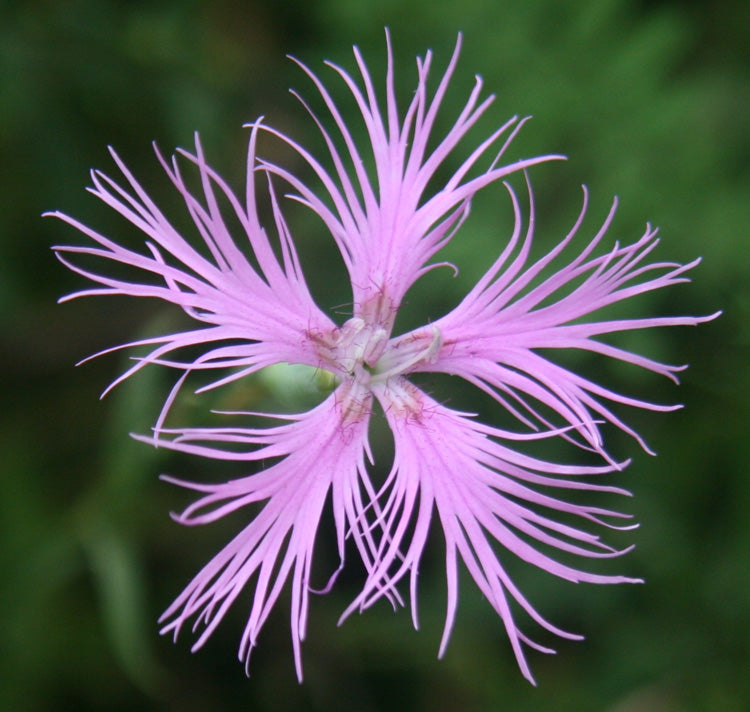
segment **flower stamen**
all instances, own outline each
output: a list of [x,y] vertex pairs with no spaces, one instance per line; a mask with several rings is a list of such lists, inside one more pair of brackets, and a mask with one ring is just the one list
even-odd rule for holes
[[[434,326],[430,326],[429,334],[423,334],[410,342],[408,349],[399,349],[399,344],[393,345],[379,362],[374,372],[373,382],[383,382],[395,376],[404,374],[415,365],[423,363],[428,364],[434,362],[443,344],[443,339],[440,330]],[[430,342],[425,343],[428,337]]]

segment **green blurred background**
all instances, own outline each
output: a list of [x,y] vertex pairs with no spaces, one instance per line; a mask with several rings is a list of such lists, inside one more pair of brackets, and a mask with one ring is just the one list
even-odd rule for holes
[[[683,2],[535,0],[320,0],[313,2],[32,0],[0,3],[0,341],[2,489],[0,517],[0,710],[497,710],[646,712],[750,710],[750,615],[749,340],[750,110],[749,11],[746,1]],[[460,29],[466,43],[446,117],[455,114],[476,72],[498,97],[483,125],[485,133],[513,114],[535,115],[513,148],[513,157],[539,152],[565,152],[571,160],[533,170],[540,216],[539,247],[549,249],[576,215],[582,181],[592,190],[592,220],[601,219],[615,193],[622,205],[610,238],[626,241],[639,237],[647,219],[661,226],[660,259],[704,258],[691,284],[639,304],[662,313],[706,314],[723,307],[722,319],[701,327],[642,337],[637,346],[670,362],[690,362],[679,390],[652,377],[610,369],[600,374],[610,384],[688,407],[678,413],[629,415],[660,457],[643,455],[632,442],[613,438],[615,452],[636,461],[617,481],[636,493],[626,504],[642,525],[616,543],[637,542],[635,553],[605,569],[646,578],[646,586],[582,588],[519,567],[513,570],[523,589],[551,620],[588,636],[582,644],[535,637],[559,649],[559,656],[529,655],[540,687],[529,687],[516,668],[500,623],[469,581],[464,582],[458,622],[445,660],[436,660],[444,602],[439,536],[422,572],[421,631],[413,632],[407,611],[394,615],[384,604],[336,629],[337,616],[357,589],[357,571],[331,596],[314,598],[305,657],[306,682],[300,687],[294,677],[285,598],[263,631],[248,681],[234,657],[245,612],[238,604],[201,653],[190,655],[190,631],[176,644],[157,635],[156,617],[238,525],[238,520],[189,530],[168,519],[189,497],[156,479],[161,471],[207,479],[230,476],[232,471],[170,457],[130,440],[128,432],[147,432],[170,385],[163,373],[145,372],[100,402],[97,395],[127,362],[115,354],[74,369],[73,363],[99,349],[157,330],[173,317],[156,305],[89,299],[57,307],[56,298],[83,284],[54,260],[50,245],[83,240],[59,222],[39,218],[43,210],[62,209],[113,235],[124,226],[84,191],[91,166],[115,174],[105,147],[110,143],[166,206],[176,206],[149,146],[153,139],[166,151],[189,144],[198,129],[212,163],[240,188],[247,132],[240,125],[263,113],[269,122],[315,145],[314,127],[286,90],[292,85],[313,98],[311,85],[285,54],[303,59],[336,86],[320,62],[328,57],[352,69],[351,44],[359,44],[375,74],[382,78],[385,24],[392,30],[404,103],[414,86],[414,56],[431,47],[444,67]],[[437,277],[411,297],[411,321],[434,317],[457,299],[495,254],[509,228],[498,223],[492,202],[480,203],[449,253],[463,272],[444,289]],[[347,300],[346,288],[322,230],[299,216],[294,223],[310,278],[326,308]],[[252,383],[242,397],[255,403],[286,398],[284,384],[267,377]],[[323,578],[332,554],[321,553]]]

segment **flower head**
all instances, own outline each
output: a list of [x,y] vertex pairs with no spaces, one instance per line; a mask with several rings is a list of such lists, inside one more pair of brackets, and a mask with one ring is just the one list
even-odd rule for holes
[[[417,625],[417,573],[435,511],[445,536],[448,597],[441,656],[447,645],[458,604],[458,568],[460,560],[502,620],[522,672],[532,682],[523,644],[549,653],[520,630],[513,615],[518,607],[547,629],[563,637],[578,638],[544,620],[509,578],[503,562],[507,552],[565,580],[604,583],[635,581],[623,576],[594,574],[553,559],[552,548],[585,559],[620,555],[587,528],[629,528],[626,515],[574,500],[577,492],[626,493],[596,478],[625,467],[606,452],[601,426],[608,422],[647,445],[611,408],[612,403],[655,410],[673,410],[614,392],[554,361],[556,349],[581,349],[651,370],[676,380],[679,369],[602,342],[598,337],[635,329],[696,324],[710,317],[650,317],[600,321],[593,312],[636,295],[680,283],[695,264],[647,263],[658,240],[650,226],[637,242],[596,253],[613,220],[615,205],[598,233],[574,252],[573,243],[586,211],[587,198],[571,232],[543,258],[530,263],[535,206],[527,177],[528,217],[505,177],[559,155],[504,162],[504,152],[524,122],[511,119],[477,146],[442,183],[438,172],[490,104],[479,79],[447,134],[435,136],[435,122],[458,59],[460,41],[434,92],[427,91],[433,55],[417,60],[417,88],[405,111],[397,107],[390,40],[383,106],[357,49],[358,80],[333,64],[357,105],[368,140],[359,142],[319,77],[301,65],[318,90],[329,115],[325,121],[308,109],[323,137],[329,155],[320,160],[294,140],[258,120],[250,125],[246,191],[239,197],[207,163],[197,135],[194,154],[183,150],[171,161],[156,155],[181,197],[199,235],[192,240],[178,232],[113,150],[123,183],[94,170],[92,193],[146,234],[145,250],[131,250],[62,213],[53,213],[85,234],[94,244],[55,247],[62,263],[99,285],[69,296],[111,295],[153,297],[180,307],[194,322],[191,328],[123,345],[150,348],[110,388],[148,365],[163,365],[179,373],[148,442],[206,458],[265,464],[228,482],[204,485],[164,478],[201,494],[176,520],[185,524],[205,524],[253,504],[261,507],[240,532],[198,574],[163,615],[164,631],[177,634],[189,618],[205,626],[193,648],[205,642],[240,592],[253,582],[254,594],[238,654],[246,664],[264,623],[285,585],[291,580],[291,630],[297,674],[302,679],[301,643],[305,634],[316,531],[330,496],[342,568],[347,537],[352,539],[366,572],[361,591],[344,614],[368,608],[381,598],[403,604],[398,582],[409,576],[412,614]],[[507,196],[515,217],[512,234],[486,272],[455,309],[434,322],[404,334],[393,335],[395,317],[409,288],[437,263],[431,260],[457,233],[477,192],[494,187]],[[301,364],[331,373],[337,385],[312,411],[291,415],[247,413],[247,426],[167,428],[166,416],[190,374],[215,374],[203,390],[224,386],[277,363]],[[307,285],[277,190],[280,185],[320,219],[334,240],[351,280],[351,317],[338,324],[318,307]],[[409,377],[423,371],[459,376],[494,398],[519,420],[519,431],[502,430],[436,401]],[[603,458],[598,465],[557,464],[524,454],[521,443],[541,438],[562,438]],[[393,435],[395,451],[390,473],[382,484],[371,481],[368,427],[373,417],[385,417]],[[311,187],[290,171],[256,154],[261,132],[289,145],[312,170],[320,187]],[[73,259],[79,254],[135,268],[140,276],[134,282],[87,269]],[[265,185],[271,225],[263,225],[256,197]],[[185,161],[198,175],[200,191],[190,188],[183,173]],[[573,256],[555,268],[564,251]],[[242,230],[233,236],[229,220]]]

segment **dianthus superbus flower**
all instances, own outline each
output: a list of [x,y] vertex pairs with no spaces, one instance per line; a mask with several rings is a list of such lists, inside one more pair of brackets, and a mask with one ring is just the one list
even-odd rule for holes
[[[629,528],[626,515],[576,500],[577,492],[626,493],[596,477],[625,467],[606,452],[601,426],[608,423],[645,442],[610,408],[614,404],[657,410],[673,409],[617,393],[555,362],[555,350],[575,348],[639,366],[675,380],[679,370],[604,342],[598,337],[635,329],[696,324],[710,317],[645,317],[597,321],[593,312],[640,294],[686,281],[689,265],[647,261],[658,240],[650,226],[638,241],[601,250],[615,207],[594,237],[573,248],[588,202],[568,235],[540,260],[530,261],[535,206],[527,177],[524,202],[503,179],[557,155],[506,162],[506,149],[523,123],[513,118],[456,161],[459,144],[490,104],[479,78],[447,134],[436,135],[435,122],[458,59],[460,42],[432,94],[428,89],[432,55],[417,60],[417,88],[405,111],[397,107],[390,41],[383,105],[379,100],[365,64],[355,48],[359,79],[331,64],[357,105],[368,140],[360,141],[317,76],[301,64],[320,94],[329,118],[311,114],[328,150],[322,159],[259,120],[250,125],[246,192],[238,196],[207,163],[197,135],[194,153],[183,151],[170,161],[156,153],[195,225],[197,238],[178,232],[113,150],[121,182],[94,170],[91,192],[146,235],[145,249],[133,250],[63,214],[53,213],[91,239],[87,245],[55,247],[62,263],[99,285],[69,296],[110,295],[150,297],[174,304],[193,320],[193,327],[124,345],[148,349],[112,386],[149,365],[162,365],[180,373],[147,442],[206,458],[234,461],[240,470],[237,479],[212,485],[165,478],[200,495],[176,520],[185,524],[204,524],[254,505],[245,527],[197,575],[163,615],[164,631],[177,634],[189,619],[204,626],[193,648],[201,647],[241,591],[251,584],[254,592],[238,655],[247,665],[261,629],[285,585],[291,584],[291,632],[297,676],[302,679],[301,642],[305,636],[316,533],[330,497],[341,566],[350,537],[365,569],[362,590],[343,615],[368,608],[380,598],[403,604],[399,581],[408,577],[410,606],[417,625],[417,574],[434,514],[442,527],[446,545],[447,609],[440,654],[446,649],[458,602],[458,569],[461,561],[502,620],[523,675],[532,680],[523,645],[551,653],[520,630],[513,615],[520,608],[542,626],[563,637],[578,638],[546,621],[511,581],[502,562],[506,551],[560,578],[576,582],[611,583],[635,581],[624,576],[596,574],[552,558],[553,549],[585,559],[612,557],[624,553],[605,544],[589,527]],[[480,280],[451,313],[406,334],[393,334],[394,321],[409,287],[437,264],[432,259],[457,233],[477,192],[490,187],[507,196],[515,216],[513,232]],[[247,413],[247,425],[166,428],[167,414],[190,374],[215,374],[201,390],[225,386],[278,363],[299,364],[330,373],[337,386],[311,411],[291,415]],[[279,189],[305,206],[324,223],[339,250],[351,282],[352,315],[339,324],[315,305],[282,210]],[[409,375],[422,372],[461,376],[507,409],[520,422],[517,432],[500,429],[442,404],[416,385]],[[601,456],[600,465],[558,464],[526,455],[528,440],[557,437]],[[393,435],[395,452],[389,474],[382,484],[371,481],[368,427],[373,417],[385,417]],[[288,145],[312,171],[318,187],[256,154],[262,132]],[[141,274],[132,281],[83,266],[76,256],[118,263]],[[270,225],[263,225],[256,199],[265,190]],[[189,187],[184,166],[197,173],[200,190]],[[457,170],[440,179],[448,157]]]

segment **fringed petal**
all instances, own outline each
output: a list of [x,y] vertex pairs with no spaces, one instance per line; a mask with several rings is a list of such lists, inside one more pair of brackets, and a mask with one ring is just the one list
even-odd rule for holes
[[[557,519],[561,514],[580,518],[584,524],[620,529],[618,523],[630,515],[568,500],[571,489],[593,492],[628,494],[622,490],[594,482],[590,479],[620,469],[625,463],[597,467],[559,465],[524,456],[497,439],[528,439],[485,426],[445,407],[402,379],[376,392],[394,436],[395,456],[381,517],[387,537],[382,540],[378,563],[360,594],[344,615],[370,606],[408,574],[411,580],[413,619],[417,626],[416,578],[435,509],[445,537],[448,593],[447,610],[440,655],[444,653],[455,618],[458,598],[458,562],[460,558],[504,624],[522,673],[533,682],[521,643],[546,652],[553,652],[532,642],[517,628],[512,603],[549,631],[567,638],[581,638],[547,622],[513,584],[502,561],[511,554],[566,581],[604,584],[639,581],[625,576],[593,573],[561,563],[543,551],[542,547],[590,559],[612,558],[629,551],[612,548],[588,530]],[[530,484],[565,493],[566,499],[535,490]]]
[[308,413],[288,418],[293,422],[273,428],[195,429],[163,432],[159,445],[209,458],[221,457],[238,461],[257,461],[281,457],[277,463],[249,476],[215,485],[189,483],[169,477],[165,480],[202,493],[200,498],[174,519],[188,525],[207,524],[256,503],[263,506],[248,525],[204,567],[162,616],[163,633],[173,632],[175,638],[188,619],[195,618],[195,626],[205,626],[192,649],[198,649],[212,633],[234,601],[255,577],[253,597],[238,656],[247,664],[262,627],[286,582],[291,578],[291,631],[297,675],[302,680],[301,643],[305,637],[313,555],[319,524],[327,498],[331,495],[339,556],[343,567],[345,537],[351,535],[367,568],[372,571],[378,547],[366,522],[367,502],[372,492],[365,464],[369,416],[363,411],[356,421],[343,412],[336,394]]

